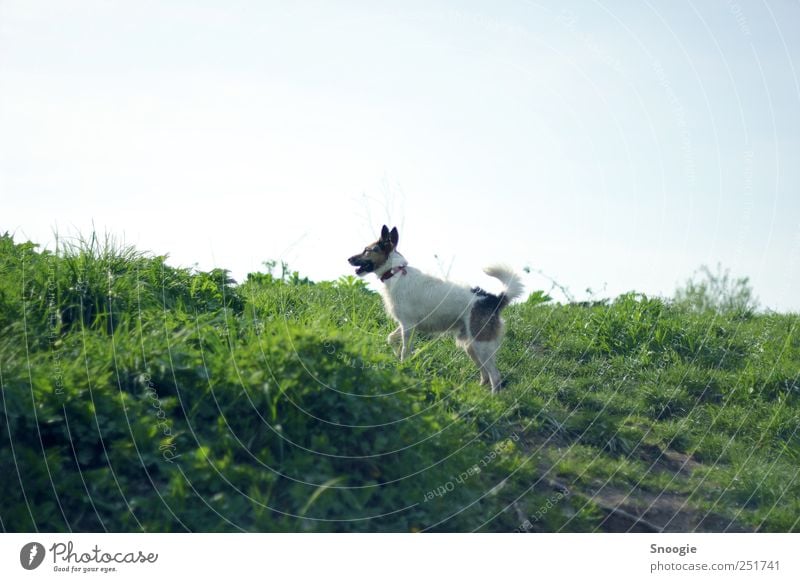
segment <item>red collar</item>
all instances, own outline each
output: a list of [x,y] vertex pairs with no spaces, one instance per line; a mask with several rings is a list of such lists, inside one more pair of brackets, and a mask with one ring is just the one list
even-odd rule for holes
[[400,266],[394,267],[386,272],[380,276],[380,280],[385,283],[387,281],[396,274],[400,272],[404,275],[408,274],[407,273],[406,268],[408,264],[405,264]]

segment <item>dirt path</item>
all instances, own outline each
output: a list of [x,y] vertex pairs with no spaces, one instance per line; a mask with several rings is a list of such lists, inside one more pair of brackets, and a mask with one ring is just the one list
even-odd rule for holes
[[[610,532],[736,532],[754,531],[751,527],[718,513],[710,513],[696,505],[689,495],[667,490],[654,492],[645,488],[621,484],[613,482],[574,480],[561,476],[557,477],[553,464],[549,459],[560,458],[567,443],[554,443],[551,438],[536,441],[526,440],[523,446],[532,454],[541,456],[538,465],[545,486],[555,491],[569,490],[570,494],[595,505],[605,517],[595,531]],[[628,456],[649,463],[651,472],[666,473],[680,489],[701,464],[685,454],[675,451],[663,450],[651,445],[642,445]]]

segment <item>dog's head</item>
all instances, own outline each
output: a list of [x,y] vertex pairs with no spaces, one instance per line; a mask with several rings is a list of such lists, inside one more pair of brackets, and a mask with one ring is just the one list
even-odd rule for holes
[[390,231],[386,225],[383,225],[380,238],[375,242],[369,245],[360,253],[349,258],[348,261],[352,266],[357,267],[355,275],[362,276],[374,271],[379,268],[387,261],[389,256],[398,244],[399,236],[396,226]]

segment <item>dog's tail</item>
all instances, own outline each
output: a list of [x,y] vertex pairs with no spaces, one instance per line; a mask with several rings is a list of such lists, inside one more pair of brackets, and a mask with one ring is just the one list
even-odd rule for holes
[[523,293],[524,287],[520,278],[511,268],[503,265],[493,265],[483,269],[486,274],[501,281],[505,287],[504,291],[498,296],[499,301],[497,308],[502,309]]

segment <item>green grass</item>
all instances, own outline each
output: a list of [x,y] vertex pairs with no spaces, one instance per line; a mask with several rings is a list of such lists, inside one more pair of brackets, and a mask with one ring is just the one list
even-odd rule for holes
[[313,282],[274,264],[237,285],[224,270],[201,272],[167,266],[165,259],[94,237],[42,253],[31,243],[17,244],[7,235],[0,238],[0,468],[7,484],[0,491],[0,526],[5,531],[635,531],[800,531],[800,335],[798,315],[701,308],[628,293],[610,302],[558,305],[540,291],[506,310],[507,337],[498,360],[509,386],[495,397],[477,383],[477,370],[451,340],[419,338],[412,359],[398,363],[384,340],[391,327],[378,297],[352,276],[333,282]]

